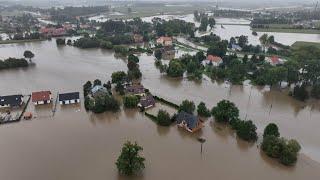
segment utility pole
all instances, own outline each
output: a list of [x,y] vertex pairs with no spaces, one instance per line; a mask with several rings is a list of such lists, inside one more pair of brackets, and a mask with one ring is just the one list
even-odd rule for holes
[[201,144],[201,149],[200,152],[202,156],[203,149],[203,145],[205,142],[207,140],[201,137],[199,137],[198,140]]

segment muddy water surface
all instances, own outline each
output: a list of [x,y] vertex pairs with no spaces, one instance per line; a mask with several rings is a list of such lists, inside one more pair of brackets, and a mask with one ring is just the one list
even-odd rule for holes
[[[139,112],[132,110],[126,110],[115,113],[107,113],[96,115],[85,112],[83,104],[58,108],[56,114],[52,118],[51,106],[35,108],[31,104],[28,109],[34,113],[36,118],[30,121],[24,121],[13,124],[0,126],[0,179],[11,180],[29,179],[34,180],[65,180],[74,179],[83,180],[126,179],[119,176],[115,166],[115,162],[123,143],[127,140],[135,140],[144,147],[144,155],[147,159],[144,174],[136,179],[240,179],[318,179],[320,175],[320,165],[315,161],[320,160],[320,147],[319,134],[320,120],[319,104],[312,102],[308,104],[299,103],[277,90],[267,93],[262,93],[261,89],[253,88],[249,86],[233,86],[230,90],[224,85],[205,80],[201,83],[184,80],[170,79],[161,75],[154,65],[154,60],[153,56],[141,55],[140,60],[140,67],[143,74],[142,83],[155,94],[179,103],[184,99],[190,99],[198,103],[203,100],[210,108],[220,100],[225,98],[235,102],[241,111],[241,117],[251,119],[257,124],[260,135],[267,123],[274,122],[279,125],[282,136],[296,138],[302,144],[303,149],[296,166],[291,168],[283,167],[273,160],[261,154],[256,144],[249,144],[237,139],[233,133],[226,127],[213,123],[208,119],[203,130],[192,136],[174,126],[167,128],[160,127]],[[99,78],[104,81],[108,80],[113,71],[126,70],[126,62],[121,59],[115,59],[113,52],[96,49],[84,50],[71,47],[57,47],[54,42],[46,41],[22,44],[0,45],[0,58],[15,57],[21,57],[25,49],[29,49],[35,53],[36,67],[0,72],[0,94],[13,94],[17,93],[28,94],[37,90],[51,90],[54,95],[59,92],[82,91],[82,85],[88,80]],[[200,136],[206,138],[203,155],[200,154],[200,145],[196,138]]]

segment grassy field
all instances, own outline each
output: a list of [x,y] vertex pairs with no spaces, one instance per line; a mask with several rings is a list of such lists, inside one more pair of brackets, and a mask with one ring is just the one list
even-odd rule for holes
[[273,32],[292,33],[296,33],[313,34],[320,34],[320,30],[308,29],[295,29],[279,28],[252,28],[252,31],[261,32]]
[[45,39],[34,39],[30,40],[8,40],[0,41],[0,44],[8,44],[19,43],[34,42],[41,41],[45,41]]
[[304,46],[314,46],[320,49],[320,43],[312,42],[296,41],[298,42],[295,42],[292,46],[292,48],[298,48]]

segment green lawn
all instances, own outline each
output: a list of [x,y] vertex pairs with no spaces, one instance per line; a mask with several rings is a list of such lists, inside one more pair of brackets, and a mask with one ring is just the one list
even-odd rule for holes
[[314,46],[320,49],[320,43],[312,42],[296,41],[298,42],[296,42],[290,47],[294,48],[298,48],[304,46]]
[[295,29],[279,28],[252,28],[252,31],[261,32],[275,32],[292,33],[296,33],[313,34],[320,34],[320,30],[308,29]]
[[34,39],[30,40],[8,40],[0,41],[0,44],[8,44],[19,43],[34,42],[40,41],[44,41],[46,39]]

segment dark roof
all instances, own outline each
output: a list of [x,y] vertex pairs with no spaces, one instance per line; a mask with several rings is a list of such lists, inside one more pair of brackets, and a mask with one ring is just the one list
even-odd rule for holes
[[7,96],[0,96],[0,104],[1,106],[8,105],[13,106],[17,106],[21,105],[22,101],[22,97],[24,96],[21,95],[11,95]]
[[67,93],[59,94],[59,101],[73,100],[80,99],[80,93],[78,92],[70,92],[72,93]]
[[143,85],[133,85],[129,86],[126,88],[127,92],[134,94],[139,94],[144,93],[145,89],[144,89]]
[[49,91],[41,91],[37,92],[32,92],[32,102],[45,101],[50,100],[50,98],[51,92]]
[[155,105],[155,101],[152,95],[149,95],[144,98],[141,98],[140,103],[142,107],[147,107],[153,105]]
[[196,127],[197,126],[198,118],[195,116],[191,114],[187,113],[183,111],[182,112],[178,112],[180,113],[176,116],[176,120],[179,125],[182,121],[185,121],[187,124],[188,128],[192,129]]

